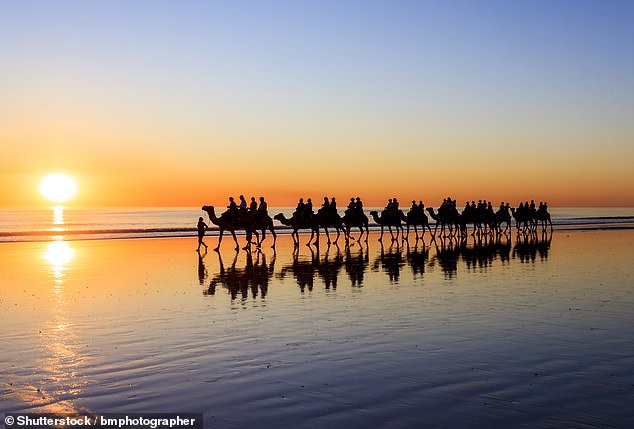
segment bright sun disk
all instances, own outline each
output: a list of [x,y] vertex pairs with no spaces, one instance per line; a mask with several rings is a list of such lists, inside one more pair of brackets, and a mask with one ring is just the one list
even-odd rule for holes
[[77,190],[76,182],[69,176],[61,174],[55,174],[44,177],[40,184],[39,188],[42,195],[51,202],[59,203],[68,201],[76,194]]

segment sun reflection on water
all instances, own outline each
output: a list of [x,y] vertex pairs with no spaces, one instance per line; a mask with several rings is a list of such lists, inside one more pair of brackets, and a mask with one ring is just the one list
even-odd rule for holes
[[57,287],[62,286],[67,264],[74,258],[74,251],[68,242],[58,239],[48,243],[47,249],[44,254],[45,258],[52,267],[52,272],[56,286]]
[[64,219],[64,206],[52,206],[53,214],[53,227],[50,229],[55,232],[62,232],[67,229],[63,226],[65,224]]
[[78,412],[72,398],[79,397],[86,383],[82,378],[80,369],[86,358],[79,352],[81,345],[72,316],[73,312],[70,304],[67,299],[64,287],[67,272],[75,256],[75,251],[69,242],[63,240],[63,237],[56,236],[53,241],[48,243],[44,255],[45,260],[50,264],[53,283],[53,288],[50,298],[53,305],[53,312],[41,333],[42,344],[45,351],[39,359],[41,394],[42,398],[37,398],[32,401],[33,405],[39,407],[48,412]]

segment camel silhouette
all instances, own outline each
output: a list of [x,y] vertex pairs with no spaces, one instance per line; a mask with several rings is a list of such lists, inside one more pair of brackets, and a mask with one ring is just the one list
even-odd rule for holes
[[216,216],[214,206],[209,206],[205,205],[201,209],[206,212],[211,222],[219,227],[219,235],[218,246],[213,250],[219,251],[224,232],[226,231],[230,232],[236,245],[235,250],[239,250],[240,248],[235,232],[240,229],[245,229],[247,236],[247,245],[243,249],[248,249],[250,245],[253,231],[254,231],[253,224],[253,218],[247,219],[241,219],[237,222],[235,222],[228,216],[224,214],[219,217]]
[[348,244],[351,237],[351,228],[355,227],[360,229],[360,234],[356,241],[360,242],[364,234],[364,227],[365,229],[365,241],[368,242],[369,228],[369,220],[367,216],[363,213],[356,214],[352,213],[346,213],[341,220],[343,225],[346,239],[346,243]]
[[536,224],[539,223],[542,225],[542,230],[545,230],[548,225],[550,226],[550,230],[552,233],[553,229],[553,226],[550,215],[546,208],[542,207],[541,207],[536,211],[535,216]]
[[[510,213],[506,210],[499,209],[495,214],[495,223],[498,233],[505,233],[512,228],[511,223],[512,218]],[[506,226],[504,230],[505,231],[501,231],[501,225],[506,222]]]
[[[388,229],[391,235],[392,241],[394,241],[398,238],[399,232],[403,235],[403,228],[401,222],[407,220],[401,209],[394,213],[388,213],[384,210],[379,218],[378,211],[371,211],[370,213],[375,223],[379,224],[381,228],[381,234],[378,241],[382,241],[382,237],[384,232],[384,227],[388,227]],[[396,227],[396,239],[392,231],[392,227]]]
[[422,226],[422,234],[421,239],[424,239],[425,231],[425,226],[429,231],[431,236],[432,232],[427,217],[423,211],[419,210],[409,210],[406,216],[406,222],[407,228],[405,238],[405,240],[408,240],[410,226],[413,226],[414,228],[416,239],[418,242],[419,238],[417,226]]
[[523,225],[522,232],[526,233],[529,232],[534,232],[535,228],[535,221],[533,217],[530,213],[523,212],[515,208],[511,208],[511,213],[516,222],[516,227],[518,235],[520,232],[520,226]]
[[[439,225],[441,228],[441,235],[445,236],[444,235],[445,227],[447,227],[449,232],[449,236],[453,236],[458,231],[460,224],[459,214],[457,212],[453,214],[440,214],[435,212],[433,207],[429,207],[425,209],[429,212],[431,218],[435,220],[436,224],[434,232],[431,237],[435,237]],[[454,233],[454,227],[456,231]]]
[[[254,221],[253,226],[256,237],[256,247],[260,248],[266,237],[266,230],[269,230],[273,237],[273,243],[271,248],[275,248],[277,235],[274,228],[273,219],[266,214],[262,213],[261,216],[256,215]],[[257,231],[261,231],[261,240],[258,235]]]
[[280,213],[276,215],[275,214],[274,219],[279,221],[283,225],[292,227],[292,234],[293,241],[295,246],[299,246],[300,242],[299,237],[299,229],[311,229],[311,236],[306,245],[309,246],[316,235],[318,240],[319,231],[319,227],[314,216],[311,216],[310,219],[305,220],[294,216],[289,219],[285,217],[284,213]]
[[[321,208],[314,217],[316,224],[317,231],[320,227],[324,229],[327,237],[327,244],[337,243],[338,240],[342,231],[346,232],[345,231],[342,223],[342,219],[338,213],[327,213]],[[329,234],[328,227],[332,227],[336,229],[337,235],[334,241],[335,242],[331,242]],[[319,245],[319,234],[317,234],[316,237],[315,245]]]

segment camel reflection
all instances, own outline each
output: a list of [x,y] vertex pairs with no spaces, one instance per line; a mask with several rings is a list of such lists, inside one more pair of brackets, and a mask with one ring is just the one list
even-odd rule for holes
[[460,261],[465,262],[467,272],[481,271],[485,270],[492,266],[494,261],[501,261],[503,265],[509,264],[511,259],[511,253],[512,249],[510,232],[493,235],[473,236],[470,238],[464,236],[459,238],[451,237],[443,237],[439,240],[434,240],[436,251],[434,256],[429,263],[429,267],[439,266],[446,278],[453,278],[458,271]]
[[513,258],[518,258],[521,263],[535,263],[539,255],[540,260],[545,261],[548,257],[552,239],[552,232],[547,231],[543,231],[540,237],[536,234],[521,234],[517,236],[515,245],[513,248]]
[[[251,252],[246,252],[246,258],[244,267],[237,267],[238,257],[238,253],[235,254],[231,264],[227,268],[224,264],[221,253],[217,252],[219,264],[219,273],[212,276],[207,289],[202,291],[204,295],[215,295],[216,290],[219,285],[227,290],[230,295],[232,300],[238,297],[242,299],[248,298],[250,292],[253,298],[259,295],[263,298],[266,297],[270,281],[273,276],[276,258],[275,253],[268,264],[265,253],[257,251],[255,261]],[[205,271],[204,264],[202,255],[199,259],[199,280],[201,280],[201,264],[203,265],[202,272],[203,272],[202,281],[205,279],[204,273]]]
[[468,270],[483,270],[493,265],[493,261],[500,260],[504,266],[510,261],[511,247],[510,231],[507,233],[495,234],[495,236],[488,235],[474,236],[472,247],[467,244],[467,239],[463,238],[460,243],[460,251],[462,258],[466,263]]
[[458,266],[458,261],[461,249],[458,245],[458,239],[451,236],[445,237],[441,235],[439,240],[434,240],[436,253],[430,261],[429,266],[434,268],[437,264],[446,278],[453,278],[457,272]]
[[422,239],[412,244],[398,240],[371,249],[367,243],[359,243],[349,246],[293,247],[284,258],[281,268],[275,269],[276,252],[270,260],[261,251],[232,254],[232,263],[225,265],[222,254],[218,252],[219,271],[213,275],[206,264],[210,259],[206,252],[198,254],[198,280],[201,285],[209,285],[204,288],[204,295],[214,295],[219,285],[228,291],[232,298],[266,297],[274,275],[277,280],[291,279],[298,285],[301,293],[310,292],[316,287],[322,287],[328,291],[336,290],[344,273],[353,288],[363,287],[368,272],[386,274],[388,283],[395,284],[405,281],[416,281],[436,269],[446,280],[453,279],[461,271],[465,273],[481,273],[493,268],[496,264],[504,266],[517,258],[521,262],[534,262],[539,258],[545,261],[548,257],[553,233],[543,233],[540,240],[536,234],[514,236],[509,232],[492,235],[456,236],[438,237],[427,244]]
[[[301,292],[312,291],[313,289],[316,277],[322,281],[326,290],[337,288],[339,274],[344,264],[344,259],[341,253],[339,246],[335,245],[334,246],[328,245],[323,258],[320,257],[320,248],[310,248],[310,256],[301,258],[299,249],[294,248],[292,262],[282,267],[277,277],[281,279],[286,278],[289,274],[293,276],[299,287]],[[333,246],[336,249],[331,256]]]
[[353,249],[347,245],[346,250],[344,264],[345,271],[350,281],[352,287],[359,287],[363,286],[364,274],[369,265],[369,251],[367,242],[365,242],[365,249],[363,244],[359,241],[359,246]]
[[385,272],[388,276],[390,283],[398,283],[402,267],[405,265],[405,259],[403,255],[402,247],[398,243],[393,240],[386,253],[386,251],[381,241],[380,252],[375,259],[371,269],[376,272],[381,271]]
[[422,276],[425,272],[426,265],[428,261],[429,257],[429,248],[425,245],[424,241],[420,240],[422,245],[420,250],[418,244],[418,239],[412,249],[407,242],[406,252],[406,256],[407,262],[411,268],[413,275],[415,279]]

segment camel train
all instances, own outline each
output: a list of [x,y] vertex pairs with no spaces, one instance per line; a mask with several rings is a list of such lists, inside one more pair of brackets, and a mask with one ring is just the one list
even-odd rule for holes
[[[536,208],[534,201],[522,203],[516,208],[502,203],[496,212],[489,201],[467,202],[461,213],[456,209],[456,201],[449,198],[445,199],[437,211],[431,207],[425,208],[422,202],[412,201],[412,205],[407,214],[399,209],[397,199],[390,199],[386,208],[380,212],[374,210],[369,212],[371,218],[380,229],[379,241],[383,240],[384,230],[388,229],[392,242],[400,238],[405,241],[409,239],[410,228],[413,228],[416,241],[424,239],[426,229],[434,241],[440,227],[440,237],[466,237],[469,232],[469,226],[472,226],[471,236],[503,234],[512,231],[512,221],[514,218],[517,234],[536,234],[540,225],[544,232],[548,226],[552,232],[553,227],[547,204],[539,202],[539,208]],[[315,214],[310,197],[305,204],[301,198],[293,215],[288,219],[283,213],[276,214],[272,219],[268,214],[265,199],[260,197],[260,206],[256,205],[253,197],[251,205],[247,210],[244,198],[240,195],[241,203],[239,207],[230,197],[230,204],[220,216],[216,215],[214,206],[203,205],[202,210],[206,212],[211,222],[219,228],[218,246],[213,250],[219,250],[225,232],[232,234],[236,251],[241,250],[235,232],[243,230],[246,234],[246,244],[242,249],[249,250],[253,244],[259,249],[265,240],[267,231],[273,236],[273,249],[277,238],[273,220],[291,229],[291,234],[295,247],[300,245],[299,230],[310,230],[311,234],[306,245],[319,245],[320,229],[324,229],[328,245],[337,243],[342,234],[347,246],[351,240],[359,242],[368,241],[369,227],[369,220],[363,209],[360,198],[352,198],[343,216],[337,212],[335,199],[329,200],[325,197],[321,208]],[[331,241],[329,228],[336,230],[336,237]],[[432,230],[427,213],[435,222],[435,226]],[[353,229],[358,229],[360,234],[355,238],[352,234]]]

